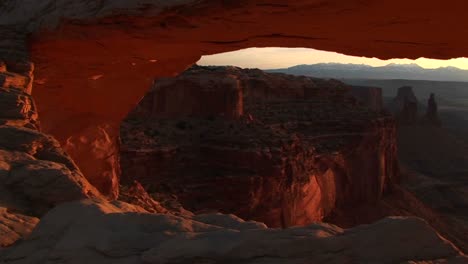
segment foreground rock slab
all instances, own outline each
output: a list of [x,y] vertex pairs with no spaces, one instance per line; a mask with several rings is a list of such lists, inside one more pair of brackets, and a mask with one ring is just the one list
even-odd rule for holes
[[60,147],[59,143],[53,138],[33,129],[4,125],[0,125],[0,205],[21,213],[34,216],[39,216],[44,214],[50,209],[62,202],[77,200],[94,197],[101,197],[100,193],[87,181],[73,161]]
[[161,214],[150,214],[140,207],[124,203],[84,200],[60,205],[43,217],[37,227],[26,241],[0,252],[0,263],[100,263],[151,263],[155,264],[172,263],[354,263],[466,263],[467,259],[449,242],[440,236],[425,222],[418,218],[390,217],[372,224],[345,230],[335,226],[323,223],[285,229],[270,229],[258,222],[246,222],[232,215],[208,214],[186,218]]

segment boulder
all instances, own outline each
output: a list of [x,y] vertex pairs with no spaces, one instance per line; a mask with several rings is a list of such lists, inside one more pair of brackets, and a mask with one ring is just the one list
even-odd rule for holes
[[236,76],[228,74],[214,74],[208,74],[200,78],[200,76],[189,74],[184,75],[179,78],[164,78],[156,81],[152,90],[149,105],[145,105],[146,110],[150,113],[150,117],[157,118],[169,118],[185,116],[190,116],[205,117],[218,115],[230,119],[237,119],[243,114],[243,102],[242,89]]
[[101,196],[99,192],[88,182],[70,158],[61,148],[56,140],[35,130],[21,127],[2,125],[0,131],[0,202],[8,208],[30,215],[40,216],[56,205],[62,202]]

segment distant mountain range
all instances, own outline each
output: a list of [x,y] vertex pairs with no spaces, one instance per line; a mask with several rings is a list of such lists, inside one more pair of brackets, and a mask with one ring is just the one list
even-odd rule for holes
[[416,64],[389,64],[385,66],[375,67],[367,65],[353,64],[327,63],[319,63],[321,64],[303,65],[299,65],[287,68],[279,69],[266,70],[266,72],[280,72],[289,74],[311,76],[321,78],[348,79],[395,79],[418,80],[445,81],[453,81],[468,82],[468,70],[464,70],[454,67],[446,67],[434,69],[425,69]]

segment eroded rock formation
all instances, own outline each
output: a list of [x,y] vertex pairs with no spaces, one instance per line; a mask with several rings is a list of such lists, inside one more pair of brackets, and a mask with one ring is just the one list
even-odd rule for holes
[[425,116],[425,120],[430,124],[434,126],[440,126],[441,124],[441,122],[438,115],[438,109],[434,93],[431,93],[429,98],[427,102],[427,110]]
[[319,223],[300,228],[283,229],[267,229],[263,224],[256,222],[246,222],[232,215],[210,214],[200,215],[190,218],[158,214],[149,214],[141,207],[119,202],[96,202],[89,200],[64,204],[49,212],[41,221],[28,239],[20,244],[1,252],[0,261],[13,264],[58,262],[63,263],[122,263],[129,264],[152,263],[156,264],[183,263],[320,263],[424,263],[466,263],[467,259],[449,242],[441,237],[423,220],[416,218],[393,217],[384,219],[373,224],[345,230],[333,225]]
[[221,115],[225,118],[230,119],[238,119],[243,113],[243,98],[242,89],[236,76],[227,74],[222,75],[214,72],[203,78],[194,78],[190,76],[184,75],[178,78],[173,78],[159,79],[154,87],[153,96],[153,101],[149,110],[151,117],[161,118],[200,117],[214,116]]
[[8,208],[0,207],[0,249],[11,245],[30,234],[33,229],[39,221],[40,219],[10,212],[6,209]]
[[418,121],[418,101],[416,97],[413,92],[412,87],[408,86],[404,86],[399,88],[396,96],[391,103],[390,107],[394,114],[397,119],[401,124],[408,125],[416,124]]
[[[398,180],[398,173],[396,153],[395,123],[390,116],[374,112],[359,104],[350,93],[350,88],[340,82],[278,74],[268,74],[258,70],[251,70],[232,67],[203,67],[195,66],[176,78],[156,82],[155,86],[122,126],[121,158],[123,183],[139,180],[149,191],[166,192],[176,195],[183,206],[193,211],[210,210],[233,213],[247,219],[254,219],[275,227],[307,224],[321,219],[338,207],[348,206],[366,201],[377,201],[385,190]],[[198,106],[216,110],[200,112]],[[172,107],[169,116],[166,104]],[[226,84],[226,78],[234,80]]]
[[61,129],[66,130],[75,130],[81,132],[78,134],[71,134],[72,136],[62,140],[63,149],[75,160],[80,162],[80,169],[87,180],[103,194],[110,199],[117,199],[119,192],[119,178],[120,170],[119,165],[118,146],[116,143],[116,137],[112,133],[116,129],[106,122],[92,124],[88,123],[79,123]]
[[74,162],[63,150],[57,140],[39,131],[39,121],[35,104],[31,96],[31,92],[34,66],[29,60],[23,35],[18,33],[0,28],[1,39],[0,40],[0,247],[11,245],[28,234],[37,223],[38,219],[30,216],[41,216],[53,207],[62,202],[101,196],[99,192],[88,182]]
[[351,86],[351,93],[360,101],[365,105],[371,109],[375,111],[379,111],[383,110],[383,105],[382,88],[377,87],[361,86]]
[[[424,3],[425,12],[421,12],[421,3],[401,0],[385,2],[367,0],[285,1],[185,1],[129,0],[96,2],[89,0],[47,0],[41,1],[9,0],[1,2],[0,15],[0,25],[33,34],[30,43],[33,61],[36,65],[36,82],[35,97],[42,120],[44,131],[53,134],[63,145],[68,138],[87,138],[88,127],[112,127],[106,133],[115,145],[120,122],[145,94],[155,77],[173,76],[198,60],[200,56],[250,47],[304,47],[334,51],[351,55],[385,58],[416,58],[423,57],[444,59],[467,56],[468,39],[459,37],[464,30],[463,24],[465,4],[462,0],[443,5],[433,2]],[[83,171],[91,172],[93,167],[104,171],[113,162],[98,155],[90,160],[85,154],[72,155]],[[98,178],[101,174],[112,175],[119,170],[114,168],[109,171],[94,172],[89,178]],[[81,150],[86,153],[93,153],[93,146],[85,144]],[[77,129],[69,130],[63,128],[77,126]]]
[[[0,176],[5,177],[15,170],[16,177],[1,181],[0,188],[12,183],[7,192],[3,191],[0,205],[26,211],[36,208],[41,212],[63,200],[63,196],[73,199],[99,195],[53,139],[38,132],[37,110],[41,114],[43,131],[53,134],[70,152],[90,180],[99,183],[101,175],[107,175],[100,188],[111,198],[118,193],[115,188],[115,161],[109,156],[116,148],[118,125],[145,93],[155,77],[176,75],[203,55],[255,46],[309,47],[371,57],[430,57],[445,58],[466,56],[468,42],[458,34],[464,30],[464,1],[443,5],[431,2],[425,3],[426,12],[420,12],[420,3],[403,1],[290,1],[279,3],[259,1],[167,1],[145,0],[132,1],[48,0],[43,1],[7,0],[0,3],[0,123],[6,136],[18,133],[21,137],[3,141]],[[218,261],[283,263],[288,257],[293,262],[328,261],[335,256],[338,263],[348,260],[368,262],[387,258],[389,263],[410,261],[467,262],[450,244],[436,235],[425,223],[418,220],[387,220],[396,224],[378,237],[385,237],[388,243],[379,248],[381,240],[366,244],[359,243],[376,237],[374,229],[384,231],[386,225],[369,226],[369,234],[359,237],[360,231],[342,231],[334,227],[314,228],[313,241],[309,241],[310,229],[266,230],[262,224],[244,222],[233,216],[200,216],[196,221],[151,214],[136,206],[118,202],[92,202],[88,201],[59,207],[42,220],[31,239],[10,249],[0,249],[0,262],[30,263],[59,262],[75,262],[122,263],[197,261],[196,255],[206,259]],[[17,234],[9,243],[26,235],[32,227],[14,212],[7,211],[6,217],[17,220],[8,226]],[[261,241],[255,240],[258,233],[242,236],[234,230],[256,229],[277,235],[263,237]],[[165,229],[187,234],[186,241],[177,236],[163,245],[157,239],[175,235]],[[138,197],[129,197],[152,207],[150,198],[136,188]],[[215,224],[230,228],[211,233],[203,232],[212,228],[199,223]],[[37,109],[30,96],[34,69],[32,61],[36,64],[34,94],[38,105]],[[48,190],[50,182],[55,187],[71,188],[72,194],[61,194],[59,189]],[[24,134],[28,135],[26,144],[17,144]],[[140,253],[153,247],[158,248],[142,257]],[[328,240],[329,233],[345,234]],[[227,232],[229,243],[219,243]],[[174,244],[185,250],[173,253]],[[241,255],[229,246],[242,250]],[[254,238],[252,244],[243,238]],[[157,226],[153,220],[165,223]],[[204,241],[207,247],[197,247]],[[187,249],[201,250],[197,254]],[[402,34],[405,30],[414,34]],[[33,53],[31,61],[28,49]],[[30,32],[32,38],[25,40]]]

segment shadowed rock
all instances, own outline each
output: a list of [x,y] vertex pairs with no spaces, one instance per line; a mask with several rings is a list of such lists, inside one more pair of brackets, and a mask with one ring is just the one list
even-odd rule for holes
[[2,125],[0,129],[0,202],[8,208],[30,215],[42,215],[54,206],[62,202],[100,196],[99,192],[86,180],[69,156],[65,154],[56,140],[35,130],[25,128]]
[[383,106],[382,89],[378,87],[360,86],[350,86],[351,88],[351,92],[354,96],[358,98],[358,100],[371,109],[375,111],[379,111],[383,110]]
[[440,236],[423,220],[416,218],[392,217],[381,220],[373,224],[345,230],[332,225],[319,223],[299,228],[277,229],[268,229],[262,224],[254,222],[247,222],[229,215],[204,215],[188,218],[157,214],[149,214],[142,208],[123,203],[115,202],[111,203],[86,200],[61,205],[51,211],[44,217],[30,236],[22,243],[0,252],[0,261],[15,264],[27,263],[32,264],[56,261],[63,263],[122,263],[129,264],[152,263],[156,264],[175,263],[274,263],[384,263],[415,263],[409,261],[447,261],[444,263],[462,263],[467,260],[452,244]]
[[[394,120],[388,115],[373,111],[358,103],[350,93],[349,87],[338,81],[294,76],[283,74],[269,74],[256,69],[242,69],[234,67],[203,67],[195,66],[178,77],[155,84],[154,88],[143,100],[122,126],[121,159],[123,184],[132,184],[133,180],[139,180],[150,194],[154,192],[175,195],[182,206],[194,212],[217,211],[236,214],[246,219],[253,219],[274,227],[283,226],[302,225],[321,220],[337,208],[380,199],[383,193],[391,188],[391,184],[398,181],[398,167],[396,157]],[[238,93],[230,96],[220,96],[218,100],[211,96],[187,96],[193,83],[197,84],[193,92],[199,95],[198,91],[205,90],[212,94],[223,94],[228,91]],[[203,114],[186,110],[190,105],[216,106],[216,109],[229,109],[224,112],[215,111]],[[238,81],[227,87],[215,84],[224,83],[226,76],[234,76]],[[168,96],[169,92],[179,94],[183,99],[183,104],[177,104],[175,95]],[[170,116],[161,114],[169,103],[173,109]],[[244,115],[234,118],[230,115],[233,111]]]
[[11,245],[17,241],[29,235],[33,229],[40,220],[36,218],[10,212],[5,207],[0,207],[0,251],[2,247],[6,247]]

